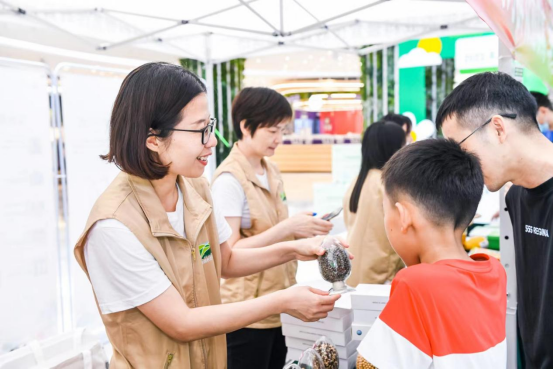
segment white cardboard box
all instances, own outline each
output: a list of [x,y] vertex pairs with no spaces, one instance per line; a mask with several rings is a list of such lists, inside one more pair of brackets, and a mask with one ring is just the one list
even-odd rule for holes
[[356,291],[350,293],[351,297],[351,306],[353,310],[369,310],[382,311],[389,299],[391,285],[363,284],[361,284],[356,287]]
[[328,317],[315,322],[304,322],[287,314],[281,314],[281,322],[284,324],[288,324],[304,326],[333,331],[338,332],[342,332],[351,327],[353,320],[353,312],[350,310],[348,310],[349,313],[341,318]]
[[[339,363],[339,369],[351,369],[355,368],[355,366],[357,358],[357,352],[354,353],[354,354],[350,356],[347,360],[343,359],[340,358]],[[298,360],[302,356],[301,355],[304,350],[295,349],[293,348],[289,348],[288,351],[286,360]]]
[[[286,337],[286,345],[288,348],[292,348],[304,350],[310,348],[314,345],[315,341],[313,340],[305,340],[297,338],[291,337]],[[345,347],[343,346],[336,345],[337,350],[340,357],[343,358],[348,357],[355,353],[357,348],[361,342],[352,340]]]
[[372,325],[380,315],[381,311],[371,310],[354,310],[353,315],[354,313],[353,324],[359,324]]
[[362,341],[370,329],[371,329],[372,325],[360,324],[356,324],[355,322],[352,326],[352,339],[356,341]]
[[282,329],[283,335],[287,337],[293,337],[302,339],[315,341],[322,336],[326,336],[330,338],[335,345],[345,346],[351,341],[352,337],[352,332],[349,327],[343,332],[337,332],[309,327],[294,325],[287,324],[283,324]]

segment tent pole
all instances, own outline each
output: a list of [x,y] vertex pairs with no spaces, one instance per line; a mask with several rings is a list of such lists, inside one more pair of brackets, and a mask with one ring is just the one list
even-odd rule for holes
[[[135,31],[143,33],[145,31],[136,26],[125,21],[107,12],[102,11],[101,13],[106,17],[111,19],[127,27],[134,29]],[[171,47],[197,60],[202,60],[202,57],[188,51],[168,41],[165,37],[163,40],[163,44]],[[190,37],[192,35],[186,35],[186,37]]]
[[[205,79],[208,98],[208,102],[210,114],[211,117],[214,117],[214,103],[215,105],[214,96],[214,87],[215,89],[213,78],[213,61],[211,58],[211,34],[206,32],[205,37],[205,59],[206,77]],[[207,169],[205,175],[211,183],[211,179],[216,167],[216,159],[217,151],[215,146],[212,150],[213,157],[208,161]]]
[[351,21],[339,24],[326,26],[324,30],[320,32],[315,33],[308,35],[303,36],[294,38],[293,34],[290,39],[290,40],[295,42],[325,34],[328,32],[327,29],[332,29],[330,30],[336,31],[336,30],[348,27],[353,26],[360,23],[360,21],[358,20],[355,20]]
[[223,29],[242,32],[261,35],[268,36],[274,36],[274,33],[254,30],[235,27],[206,23],[193,20],[189,20],[189,24],[193,24],[207,27]]
[[337,19],[347,16],[368,8],[373,7],[382,3],[389,1],[390,0],[380,0],[376,2],[369,4],[363,6],[349,11],[318,22],[309,26],[303,27],[291,32],[291,34],[296,34],[308,31],[325,25],[325,24]]
[[378,119],[378,106],[377,73],[377,52],[373,52],[372,55],[372,84],[373,112],[373,123],[377,121]]
[[[146,18],[162,20],[171,21],[181,21],[176,18],[172,18],[156,16],[132,12],[118,10],[107,8],[99,8],[99,10],[109,12],[122,14],[142,17]],[[209,17],[243,6],[242,4],[239,4],[224,8],[216,11],[190,20],[191,21],[199,21],[202,19]],[[252,3],[259,0],[251,0],[246,3]]]
[[168,27],[145,33],[122,41],[109,44],[105,44],[98,46],[98,50],[105,50],[112,49],[116,47],[132,43],[132,42],[149,37],[156,35],[175,28],[182,26],[187,21],[182,21]]
[[193,19],[193,21],[198,21],[202,19],[216,15],[237,8],[244,6],[244,5],[253,3],[259,0],[250,0],[242,3],[225,8],[219,10]]
[[227,60],[226,65],[226,80],[225,78],[226,86],[226,100],[227,122],[227,128],[228,130],[227,141],[232,144],[232,134],[233,130],[231,110],[232,108],[232,100],[231,93],[230,78],[231,72],[230,74],[231,62]]
[[96,46],[94,42],[90,40],[77,35],[71,32],[33,14],[19,7],[13,5],[5,1],[0,0],[0,4],[1,4],[9,8],[9,12],[14,13],[21,16],[26,16],[36,21],[56,30],[66,34],[81,41],[82,42],[92,46]]
[[451,30],[455,26],[463,25],[462,24],[472,20],[479,19],[478,17],[470,17],[463,20],[449,24],[439,26],[439,27],[434,26],[430,27],[419,33],[401,38],[392,42],[388,42],[383,44],[371,46],[358,50],[359,55],[366,55],[375,51],[379,51],[387,47],[395,45],[407,41],[420,38],[437,31],[446,29]]
[[284,6],[283,1],[285,0],[280,0],[280,33],[282,37],[284,34]]
[[396,114],[400,114],[400,91],[399,86],[400,80],[400,76],[398,64],[399,58],[399,46],[397,45],[395,46],[394,47],[394,111]]
[[[331,29],[325,24],[324,27],[326,31],[332,34],[340,41],[341,41],[348,49],[352,47],[341,37],[334,31]],[[320,19],[319,19],[305,7],[298,1],[300,0],[292,0],[299,6],[317,22],[320,22]]]
[[388,48],[383,48],[382,61],[382,109],[383,115],[388,114],[388,52]]
[[274,26],[264,17],[260,14],[247,3],[243,0],[239,0],[241,4],[247,8],[260,19],[271,28],[274,30],[276,36],[280,34],[280,31]]

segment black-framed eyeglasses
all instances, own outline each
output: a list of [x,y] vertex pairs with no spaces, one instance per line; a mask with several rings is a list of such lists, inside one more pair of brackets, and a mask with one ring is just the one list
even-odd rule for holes
[[[203,145],[206,145],[209,141],[211,135],[214,129],[214,127],[217,121],[216,118],[210,118],[209,122],[204,128],[196,130],[184,129],[170,128],[165,130],[174,131],[191,132],[202,133],[202,136],[201,141]],[[150,134],[150,136],[158,136],[155,134]]]
[[[459,145],[463,143],[470,137],[474,134],[492,121],[493,117],[491,117],[484,123],[476,129],[466,137],[462,140],[459,143]],[[502,117],[512,119],[516,119],[517,115],[518,114],[495,114]]]

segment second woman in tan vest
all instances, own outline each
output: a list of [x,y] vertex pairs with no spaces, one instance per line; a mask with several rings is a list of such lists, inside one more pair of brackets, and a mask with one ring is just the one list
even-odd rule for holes
[[[213,180],[214,205],[226,218],[233,231],[228,243],[234,249],[248,249],[264,247],[282,241],[328,234],[333,224],[315,217],[310,213],[300,214],[289,218],[282,178],[277,167],[266,158],[272,156],[282,140],[283,131],[292,117],[292,108],[284,96],[269,88],[245,88],[234,100],[232,111],[233,124],[239,141],[216,171]],[[261,369],[280,369],[285,365],[286,347],[282,332],[279,314],[268,318],[227,335],[228,359],[228,369],[256,368]],[[221,296],[224,304],[255,299],[289,287],[295,283],[297,263],[293,261],[244,278],[227,279],[221,285]]]
[[353,288],[359,284],[383,284],[392,280],[395,275],[404,265],[402,261],[390,245],[385,232],[383,206],[383,187],[381,179],[381,169],[392,156],[404,145],[406,140],[404,130],[394,122],[376,122],[369,126],[364,134],[362,145],[362,165],[358,176],[351,185],[344,199],[344,219],[348,233],[348,242],[351,246],[352,253],[357,256],[352,262],[352,273],[347,282]]

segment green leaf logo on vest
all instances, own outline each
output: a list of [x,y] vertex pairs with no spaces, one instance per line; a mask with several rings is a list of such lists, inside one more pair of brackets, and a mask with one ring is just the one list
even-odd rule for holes
[[202,261],[204,264],[212,260],[213,260],[213,258],[210,245],[209,243],[207,243],[199,245],[199,250]]
[[281,200],[284,202],[287,200],[286,193],[283,191],[280,195]]

